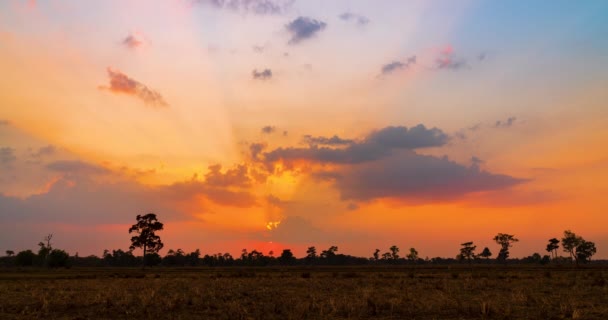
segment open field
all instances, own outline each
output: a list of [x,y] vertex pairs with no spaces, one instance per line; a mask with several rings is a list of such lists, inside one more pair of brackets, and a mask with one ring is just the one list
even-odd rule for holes
[[221,268],[156,268],[147,270],[119,268],[98,268],[59,270],[24,270],[8,269],[0,270],[0,319],[43,318],[77,319],[100,318],[110,319],[123,318],[185,319],[193,318],[246,319],[315,319],[348,318],[417,319],[608,319],[608,267],[576,269],[561,267],[489,266],[411,267],[313,267]]

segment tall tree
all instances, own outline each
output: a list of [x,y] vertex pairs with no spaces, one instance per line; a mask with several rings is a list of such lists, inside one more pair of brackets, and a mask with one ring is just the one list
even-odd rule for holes
[[376,261],[378,261],[380,257],[380,249],[375,249],[374,253],[373,254],[373,259]]
[[164,224],[158,221],[156,214],[152,213],[149,213],[145,215],[136,215],[136,223],[129,228],[129,233],[135,233],[136,235],[131,238],[132,245],[131,243],[130,249],[141,248],[143,249],[143,263],[145,268],[146,262],[146,255],[149,253],[157,253],[164,246],[159,236],[156,235],[155,232],[163,230]]
[[520,241],[513,235],[501,233],[498,233],[493,239],[495,242],[501,246],[501,248],[498,255],[497,260],[502,261],[506,261],[509,256],[509,248],[511,248],[513,244],[514,243]]
[[577,246],[576,251],[577,260],[584,263],[590,261],[591,256],[593,256],[596,252],[597,251],[594,243],[583,239],[581,243]]
[[461,244],[462,248],[460,250],[460,254],[458,255],[459,259],[463,260],[467,260],[470,263],[471,260],[475,258],[475,254],[476,246],[472,244],[474,243],[472,242],[466,242]]
[[391,253],[391,259],[393,260],[397,260],[399,257],[398,252],[400,251],[398,247],[395,245],[394,245],[389,248],[389,249]]
[[566,230],[563,237],[561,241],[562,245],[564,251],[569,253],[574,262],[578,265],[580,261],[581,262],[587,262],[596,252],[596,248],[594,243],[585,240],[570,230]]
[[310,248],[309,246],[306,252],[307,255],[306,258],[309,261],[314,261],[317,257],[316,248],[315,246],[311,246]]
[[406,255],[407,259],[411,261],[415,261],[418,260],[418,251],[414,248],[410,248],[410,250],[409,254]]
[[553,238],[548,240],[549,242],[547,245],[546,250],[548,253],[549,251],[553,259],[557,258],[557,250],[559,247],[560,240],[556,239],[557,238]]

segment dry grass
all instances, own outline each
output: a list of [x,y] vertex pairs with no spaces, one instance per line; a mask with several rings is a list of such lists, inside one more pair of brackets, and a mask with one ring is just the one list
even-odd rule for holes
[[209,318],[226,319],[321,319],[344,318],[418,319],[608,319],[608,269],[513,268],[487,267],[466,268],[462,267],[422,268],[401,267],[385,268],[353,267],[296,268],[152,269],[145,272],[135,269],[80,269],[52,271],[34,270],[26,271],[0,270],[0,319],[41,318],[80,319],[98,318],[111,319],[129,318],[170,319]]

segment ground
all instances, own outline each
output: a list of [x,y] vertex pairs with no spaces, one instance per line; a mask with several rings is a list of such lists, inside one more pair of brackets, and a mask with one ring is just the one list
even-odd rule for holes
[[32,319],[36,318],[81,319],[115,319],[128,318],[151,319],[329,319],[337,318],[422,319],[608,319],[608,267],[597,266],[577,269],[564,266],[535,267],[513,266],[461,266],[323,267],[210,268],[154,268],[145,270],[130,268],[78,268],[54,270],[32,269],[0,269],[0,319]]

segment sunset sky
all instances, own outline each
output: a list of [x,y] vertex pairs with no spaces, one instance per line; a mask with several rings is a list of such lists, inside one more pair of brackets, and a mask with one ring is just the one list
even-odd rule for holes
[[369,257],[377,247],[383,251],[396,244],[404,252],[414,246],[422,257],[455,257],[462,242],[474,241],[480,252],[486,245],[496,254],[500,248],[491,240],[498,232],[514,234],[521,241],[512,248],[512,258],[545,253],[546,241],[569,229],[597,244],[597,258],[608,258],[608,1],[354,0],[119,0],[97,1],[65,0],[1,0],[0,6],[0,251],[31,249],[51,232],[55,245],[72,253],[101,255],[104,249],[129,248],[128,229],[137,214],[156,213],[166,229],[159,233],[167,249],[199,250],[203,253],[229,252],[237,256],[242,248],[279,252],[290,247],[298,257],[312,244],[319,250],[337,244],[340,253]]

